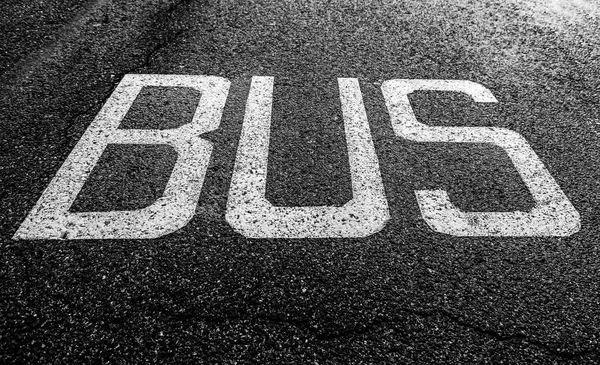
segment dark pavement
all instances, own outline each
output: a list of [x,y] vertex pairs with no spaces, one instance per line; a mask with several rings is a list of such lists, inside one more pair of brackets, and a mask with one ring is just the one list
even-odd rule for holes
[[[592,1],[495,1],[313,0],[128,1],[10,1],[0,17],[0,144],[0,363],[419,363],[594,364],[600,362],[600,7]],[[215,144],[194,219],[182,229],[160,238],[141,240],[12,240],[13,235],[125,74],[171,74],[221,76],[232,82],[219,129],[202,136]],[[249,239],[235,232],[225,220],[227,199],[252,76],[275,76],[266,198],[276,206],[341,206],[353,198],[337,78],[358,78],[379,162],[391,217],[382,231],[364,239]],[[414,190],[446,189],[453,203],[464,211],[528,211],[535,203],[505,151],[488,144],[416,143],[395,136],[380,86],[384,80],[401,79],[466,79],[486,86],[499,101],[494,104],[476,103],[462,93],[422,91],[409,96],[418,120],[428,125],[506,127],[523,135],[581,216],[581,230],[570,237],[456,237],[432,231],[421,217]],[[127,210],[146,207],[161,197],[177,155],[166,145],[112,145],[106,150],[69,211],[73,212]],[[191,120],[198,95],[193,89],[156,87],[143,89],[119,128],[175,128]]]

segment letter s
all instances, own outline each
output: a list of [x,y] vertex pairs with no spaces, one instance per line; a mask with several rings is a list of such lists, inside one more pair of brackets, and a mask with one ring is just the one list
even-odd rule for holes
[[580,230],[580,216],[528,143],[519,133],[503,128],[471,127],[431,127],[417,121],[407,96],[414,91],[423,90],[453,91],[466,93],[477,102],[498,102],[489,89],[474,82],[458,80],[415,80],[397,79],[384,82],[381,87],[390,116],[393,129],[396,135],[416,142],[481,143],[490,143],[500,147],[507,153],[535,201],[535,205],[530,212],[515,211],[511,212],[462,212],[449,199],[447,192],[442,190],[423,190],[415,191],[422,216],[428,225],[435,231],[456,236],[570,236]]

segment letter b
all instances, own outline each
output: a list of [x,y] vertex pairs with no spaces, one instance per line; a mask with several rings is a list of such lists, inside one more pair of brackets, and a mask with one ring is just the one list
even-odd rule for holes
[[[13,239],[131,239],[156,238],[175,231],[185,226],[194,215],[212,150],[212,143],[198,137],[203,133],[214,130],[219,126],[230,83],[224,78],[205,76],[158,75],[126,75],[86,131],[32,210],[14,235]],[[72,213],[69,209],[108,144],[144,144],[172,146],[179,155],[162,197],[148,207],[130,211],[84,212]],[[201,97],[192,121],[178,128],[161,130],[119,129],[119,125],[143,86],[178,87],[188,87],[201,91]]]

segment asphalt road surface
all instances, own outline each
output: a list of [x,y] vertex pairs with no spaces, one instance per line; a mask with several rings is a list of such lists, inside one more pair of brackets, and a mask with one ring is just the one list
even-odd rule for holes
[[[595,0],[500,1],[334,0],[110,1],[8,0],[0,16],[0,363],[295,363],[419,363],[594,364],[600,363],[600,7]],[[391,80],[439,80],[446,89],[419,87],[407,96],[419,127],[411,128],[401,89],[412,82]],[[426,205],[441,201],[430,193],[445,191],[460,219],[454,221]],[[447,85],[467,85],[472,95]],[[101,129],[112,120],[114,129]]]

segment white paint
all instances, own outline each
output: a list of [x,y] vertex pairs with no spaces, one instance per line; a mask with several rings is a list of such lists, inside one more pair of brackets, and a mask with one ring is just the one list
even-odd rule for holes
[[519,133],[503,128],[463,127],[431,127],[418,122],[409,103],[408,94],[418,90],[430,90],[463,92],[469,95],[477,102],[497,102],[491,91],[479,84],[468,81],[434,80],[410,80],[398,79],[384,82],[381,88],[389,111],[394,131],[397,136],[420,142],[483,143],[490,143],[498,146],[506,152],[535,200],[535,207],[529,212],[463,212],[451,203],[445,190],[421,190],[415,192],[422,216],[430,227],[435,231],[457,236],[568,236],[580,231],[580,216],[528,143]]
[[389,211],[385,196],[378,162],[371,136],[358,81],[357,79],[345,78],[338,79],[342,111],[344,119],[351,174],[353,199],[341,207],[323,206],[301,207],[283,207],[273,206],[266,198],[266,186],[272,103],[273,77],[253,77],[246,107],[246,112],[227,204],[226,220],[236,231],[247,237],[256,238],[315,238],[338,237],[366,237],[381,230],[389,219]]
[[[198,137],[203,133],[215,130],[219,125],[229,88],[230,82],[220,77],[171,75],[126,75],[93,121],[14,236],[14,239],[67,239],[156,238],[175,231],[186,225],[194,214],[212,150],[212,143]],[[92,212],[70,213],[69,209],[108,144],[137,144],[170,145],[176,150],[178,157],[162,197],[146,208],[128,211]],[[117,129],[143,86],[187,87],[199,90],[202,94],[191,122],[178,128],[165,130]]]

